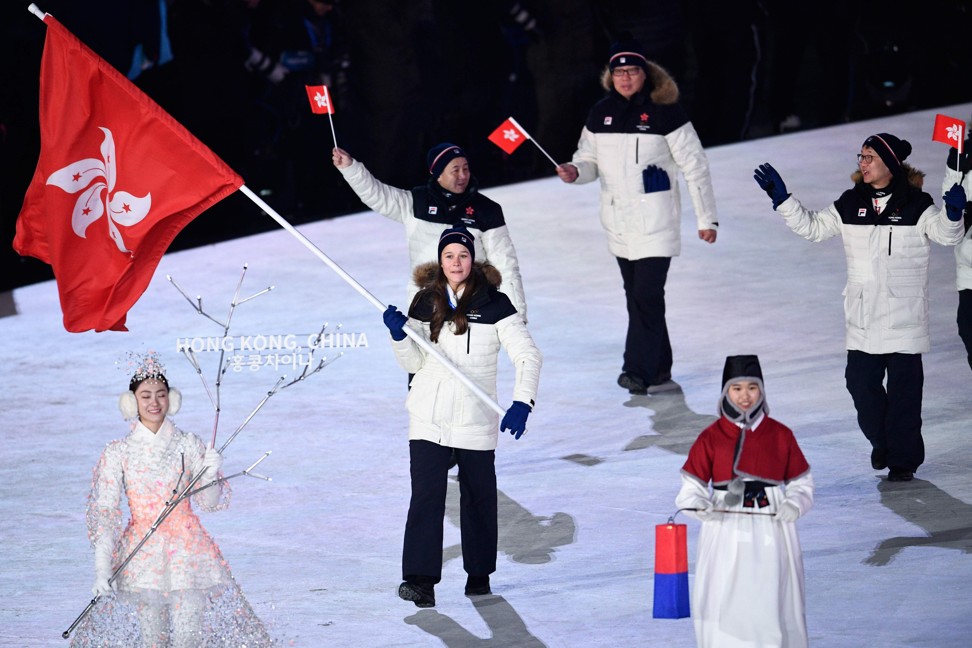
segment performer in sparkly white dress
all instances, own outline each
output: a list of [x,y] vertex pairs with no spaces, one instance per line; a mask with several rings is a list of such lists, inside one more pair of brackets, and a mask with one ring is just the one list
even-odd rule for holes
[[[94,547],[96,578],[92,590],[99,603],[76,632],[71,646],[115,645],[190,648],[205,646],[270,646],[273,641],[237,586],[217,545],[203,527],[192,506],[208,512],[227,508],[230,497],[229,484],[222,480],[184,500],[151,532],[163,509],[201,472],[196,489],[220,479],[222,458],[215,448],[207,448],[197,436],[179,430],[168,416],[177,413],[182,395],[169,387],[163,368],[155,353],[142,358],[119,405],[126,419],[132,419],[130,434],[107,445],[94,471],[86,516],[89,537]],[[149,537],[113,580],[112,575],[145,537]],[[122,501],[124,497],[132,516],[122,528]]]

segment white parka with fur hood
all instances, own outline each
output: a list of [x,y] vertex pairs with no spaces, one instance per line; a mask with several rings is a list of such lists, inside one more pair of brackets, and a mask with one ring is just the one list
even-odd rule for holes
[[[679,92],[674,80],[660,67],[648,62],[648,79],[643,90],[628,99],[612,90],[591,109],[571,162],[578,170],[577,185],[600,179],[600,220],[607,234],[609,251],[617,257],[630,260],[652,257],[674,257],[680,254],[681,206],[678,178],[680,172],[684,177],[695,212],[698,230],[714,230],[718,228],[714,195],[707,159],[700,140],[686,112],[678,102]],[[671,190],[646,193],[642,173],[649,164],[661,168],[669,177]]]
[[[531,337],[522,318],[506,295],[495,289],[500,283],[500,274],[494,267],[476,262],[485,274],[490,285],[481,289],[470,304],[467,314],[468,330],[464,335],[454,335],[451,317],[446,320],[434,345],[448,360],[496,401],[498,353],[501,347],[506,350],[516,372],[512,399],[533,406],[537,392],[542,356]],[[478,398],[438,361],[408,337],[392,343],[396,358],[403,369],[413,374],[406,403],[410,417],[409,440],[428,440],[443,446],[475,450],[495,450],[498,440],[499,417],[493,409]],[[408,326],[430,340],[431,301],[420,292],[409,312]],[[414,281],[421,288],[429,287],[439,267],[433,262],[418,266],[414,272]]]

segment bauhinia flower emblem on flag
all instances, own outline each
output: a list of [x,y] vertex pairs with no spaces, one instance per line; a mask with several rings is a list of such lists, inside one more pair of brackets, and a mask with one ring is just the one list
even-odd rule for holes
[[504,140],[505,139],[508,140],[512,143],[515,143],[521,137],[518,131],[514,128],[502,130]]
[[966,133],[964,121],[960,119],[941,114],[937,114],[935,118],[932,139],[949,145],[957,149],[960,154],[964,152],[965,137]]
[[957,125],[952,125],[947,127],[946,128],[946,136],[948,140],[953,140],[958,143],[962,134],[962,127]]
[[114,137],[108,128],[99,127],[105,136],[100,148],[102,159],[89,158],[74,162],[52,173],[47,180],[47,184],[56,186],[71,194],[82,192],[75,204],[72,216],[72,229],[78,237],[86,238],[86,228],[106,214],[109,236],[121,252],[130,254],[118,226],[129,226],[139,223],[147,216],[151,207],[151,193],[139,198],[126,191],[115,191],[117,176]]

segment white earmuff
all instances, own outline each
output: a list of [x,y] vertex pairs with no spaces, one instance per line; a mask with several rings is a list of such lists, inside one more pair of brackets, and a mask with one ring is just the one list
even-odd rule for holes
[[[126,420],[134,419],[138,417],[138,408],[136,398],[133,392],[127,391],[121,394],[119,398],[119,409]],[[174,416],[181,409],[182,399],[182,394],[177,388],[170,388],[169,393],[169,407],[167,415]]]
[[138,414],[137,402],[134,393],[130,391],[125,391],[120,395],[118,405],[124,419],[128,420],[136,418]]
[[170,388],[169,393],[169,409],[166,415],[172,416],[176,415],[181,408],[182,402],[182,396],[181,391],[176,388]]

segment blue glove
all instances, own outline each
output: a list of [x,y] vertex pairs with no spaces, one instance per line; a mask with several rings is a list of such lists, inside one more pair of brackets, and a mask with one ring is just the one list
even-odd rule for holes
[[519,401],[514,401],[504,416],[501,423],[501,430],[505,432],[508,428],[515,439],[519,439],[526,430],[526,422],[532,408],[526,403]]
[[768,162],[759,166],[754,172],[754,177],[760,188],[764,190],[771,199],[775,209],[789,197],[784,182],[778,173]]
[[966,195],[962,186],[958,184],[954,184],[943,196],[943,200],[945,204],[947,216],[952,222],[961,220],[964,209],[966,205]]
[[642,172],[643,178],[644,190],[646,194],[661,191],[667,191],[671,189],[670,179],[667,173],[662,169],[654,165],[649,165]]
[[404,331],[404,327],[407,322],[407,317],[403,314],[393,305],[389,305],[384,312],[382,317],[385,325],[389,330],[393,340],[400,341],[406,339],[406,334]]

